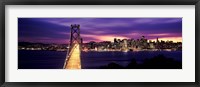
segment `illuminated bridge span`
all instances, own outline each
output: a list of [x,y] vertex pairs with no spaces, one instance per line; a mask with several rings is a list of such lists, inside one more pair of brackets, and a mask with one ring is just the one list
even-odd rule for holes
[[73,24],[75,25],[71,25],[71,29],[70,42],[69,46],[68,51],[64,65],[64,67],[62,68],[67,69],[81,69],[81,47],[82,39],[80,37],[80,25],[79,25]]

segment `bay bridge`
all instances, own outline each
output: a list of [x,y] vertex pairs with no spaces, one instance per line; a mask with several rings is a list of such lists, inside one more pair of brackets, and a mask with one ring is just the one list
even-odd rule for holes
[[81,69],[81,51],[82,45],[81,47],[82,41],[82,40],[80,36],[80,25],[78,24],[72,24],[70,30],[70,41],[68,50],[65,60],[63,68],[66,69]]

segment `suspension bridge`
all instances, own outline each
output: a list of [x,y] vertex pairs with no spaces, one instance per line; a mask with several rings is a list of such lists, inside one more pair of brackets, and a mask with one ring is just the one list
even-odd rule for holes
[[82,40],[80,36],[80,25],[78,24],[73,24],[72,26],[71,24],[70,35],[70,41],[68,50],[64,64],[63,68],[66,69],[81,69],[81,48]]

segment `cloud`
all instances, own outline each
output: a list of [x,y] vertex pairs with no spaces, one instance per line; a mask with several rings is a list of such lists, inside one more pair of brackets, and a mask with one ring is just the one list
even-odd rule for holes
[[140,18],[138,19],[133,21],[133,23],[144,24],[164,24],[173,23],[182,22],[182,18]]
[[[97,41],[102,41],[104,40],[113,41],[114,38],[124,39],[125,38],[133,38],[138,39],[136,38],[141,38],[141,36],[146,36],[146,38],[150,39],[154,39],[158,37],[160,38],[171,37],[182,37],[182,19],[180,18],[19,18],[18,21],[18,27],[19,31],[18,36],[19,34],[19,40],[25,38],[23,37],[30,38],[26,40],[39,41],[45,40],[43,41],[46,42],[54,42],[52,41],[59,42],[64,42],[69,39],[70,31],[70,25],[73,24],[80,24],[81,26],[80,28],[81,36],[85,42],[92,41],[92,40]],[[46,39],[41,37],[47,37]]]
[[101,35],[103,36],[95,35],[86,35],[84,34],[80,36],[83,38],[93,38],[95,40],[100,41],[98,42],[103,41],[114,41],[114,38],[123,39],[128,39],[128,37],[121,36],[115,35]]
[[168,36],[172,34],[169,33],[162,33],[158,34],[147,34],[147,36]]

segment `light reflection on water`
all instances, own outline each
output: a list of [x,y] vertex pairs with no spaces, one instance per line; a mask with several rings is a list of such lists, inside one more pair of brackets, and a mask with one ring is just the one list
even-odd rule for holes
[[[112,62],[117,63],[123,66],[126,66],[132,59],[136,59],[137,63],[141,63],[147,58],[151,58],[157,55],[162,54],[167,57],[172,58],[173,58],[178,61],[182,61],[182,51],[147,51],[129,52],[121,52],[117,51],[107,52],[101,52],[90,51],[86,52],[82,52],[81,56],[82,68],[93,68],[108,64]],[[19,68],[26,69],[62,69],[63,67],[64,61],[67,53],[66,52],[50,51],[19,51],[19,56],[18,60],[19,62],[18,64]]]

